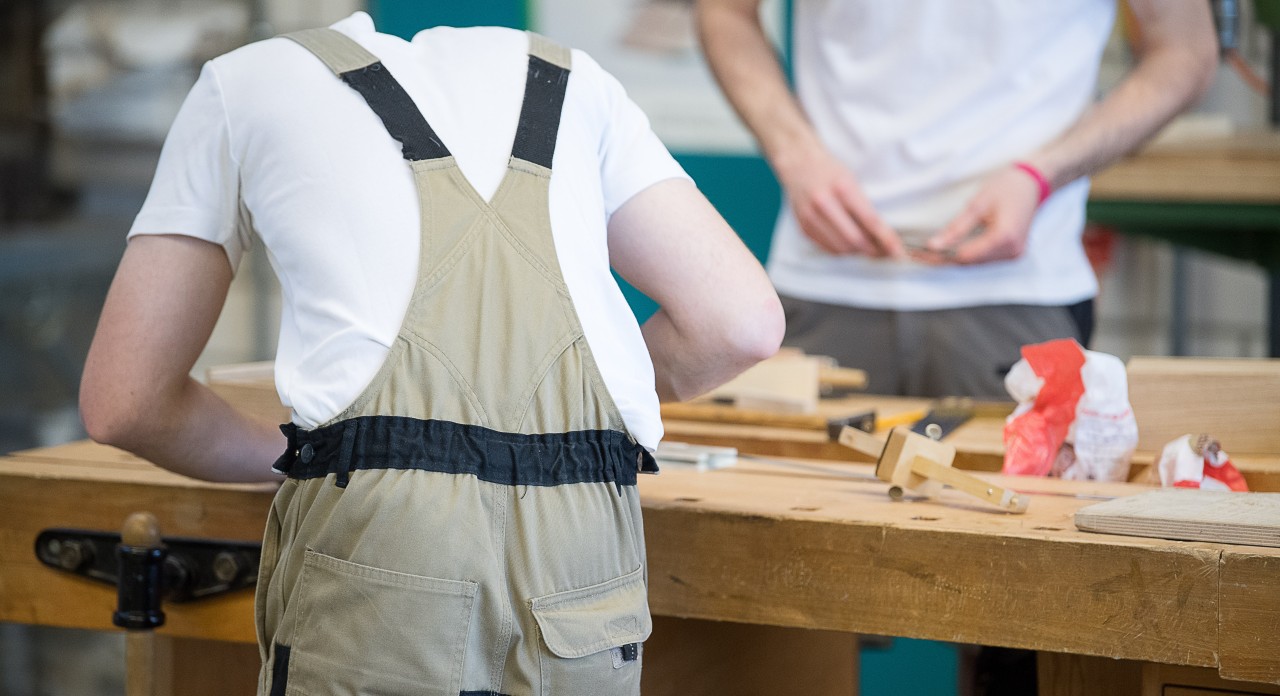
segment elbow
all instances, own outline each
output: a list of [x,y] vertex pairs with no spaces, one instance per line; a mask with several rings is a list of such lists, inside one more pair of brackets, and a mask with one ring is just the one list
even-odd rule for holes
[[1214,82],[1218,71],[1219,59],[1217,43],[1212,41],[1204,45],[1199,45],[1193,59],[1196,70],[1191,72],[1194,78],[1190,87],[1187,103],[1188,108],[1199,102],[1209,90]]
[[753,325],[749,340],[745,341],[742,347],[744,354],[753,364],[775,355],[781,346],[785,332],[785,319],[781,303],[776,294],[770,293],[770,297],[762,302]]
[[141,417],[136,416],[138,409],[130,405],[129,400],[121,398],[87,371],[81,385],[79,399],[80,415],[87,434],[95,442],[131,451],[136,449],[139,442],[146,437],[142,433],[144,423]]
[[726,332],[726,352],[732,356],[731,362],[741,371],[776,354],[780,347],[785,333],[785,320],[781,304],[775,293],[770,292],[767,297],[761,298],[756,304],[755,310],[742,313],[736,324]]
[[1216,78],[1220,60],[1218,43],[1213,34],[1209,34],[1170,49],[1181,53],[1183,66],[1179,72],[1183,76],[1185,88],[1184,109],[1192,107],[1202,99],[1211,87]]

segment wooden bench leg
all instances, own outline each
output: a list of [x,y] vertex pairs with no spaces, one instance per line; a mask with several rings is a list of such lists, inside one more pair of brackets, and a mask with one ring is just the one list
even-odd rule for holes
[[776,696],[780,694],[803,694],[815,696],[856,696],[858,685],[858,644],[856,635],[847,633],[654,616],[654,632],[644,646],[642,688],[643,696]]

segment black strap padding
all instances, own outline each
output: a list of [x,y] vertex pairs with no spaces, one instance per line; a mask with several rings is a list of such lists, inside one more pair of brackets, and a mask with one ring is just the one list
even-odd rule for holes
[[281,427],[294,447],[276,462],[276,469],[294,479],[320,478],[332,473],[342,480],[358,471],[379,469],[418,470],[455,474],[469,474],[488,482],[507,485],[549,486],[606,481],[620,487],[635,485],[638,473],[658,471],[652,455],[623,432],[612,430],[590,430],[543,434],[506,433],[481,426],[397,416],[363,416],[345,420],[312,430],[303,430],[290,423]]
[[511,156],[536,164],[551,168],[564,99],[570,70],[530,54],[526,79],[524,99]]
[[450,152],[425,119],[410,97],[380,61],[363,68],[342,73],[341,78],[364,97],[370,107],[381,119],[390,135],[401,143],[403,157],[410,161],[436,159],[450,156]]

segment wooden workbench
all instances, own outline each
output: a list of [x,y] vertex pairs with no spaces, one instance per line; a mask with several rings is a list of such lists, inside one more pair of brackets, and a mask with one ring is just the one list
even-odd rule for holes
[[[1029,515],[996,514],[948,491],[940,502],[891,503],[882,483],[867,480],[868,466],[830,462],[745,460],[730,469],[709,473],[672,470],[642,480],[652,610],[659,615],[1011,646],[1045,651],[1041,678],[1054,680],[1042,693],[1126,693],[1093,689],[1097,682],[1140,684],[1144,662],[1208,668],[1228,678],[1280,684],[1280,550],[1088,534],[1074,530],[1071,513],[1091,500],[1072,495],[1123,495],[1146,489],[1129,484],[1088,484],[1036,479],[1005,480],[1016,489],[1054,493],[1034,496]],[[157,515],[166,534],[255,541],[260,536],[273,487],[205,484],[164,472],[120,451],[86,442],[0,457],[0,621],[109,630],[114,589],[42,567],[31,552],[35,533],[50,526],[114,530],[129,513],[144,509]],[[226,677],[237,659],[244,674],[256,661],[250,592],[169,607],[164,633],[205,668]],[[232,692],[215,680],[212,693]],[[1269,693],[1244,684],[1241,691]]]
[[1222,136],[1170,142],[1158,141],[1138,152],[1120,160],[1092,178],[1090,201],[1142,201],[1239,203],[1273,205],[1280,204],[1280,131],[1259,131]]

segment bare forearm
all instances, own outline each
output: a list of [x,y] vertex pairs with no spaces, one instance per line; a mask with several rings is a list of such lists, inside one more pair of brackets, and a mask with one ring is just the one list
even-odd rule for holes
[[1173,3],[1188,15],[1176,18],[1177,29],[1162,25],[1156,29],[1172,34],[1147,49],[1134,69],[1106,98],[1085,113],[1071,128],[1028,159],[1045,174],[1054,188],[1099,171],[1138,147],[1156,133],[1175,116],[1198,100],[1211,82],[1216,64],[1215,47],[1206,3]]
[[789,87],[778,59],[764,32],[758,16],[758,2],[751,0],[699,0],[697,7],[698,31],[706,57],[718,82],[734,108],[760,144],[768,160],[780,174],[803,153],[825,149]]
[[214,481],[243,482],[278,480],[280,476],[271,472],[270,466],[287,445],[276,425],[251,419],[238,412],[202,384],[188,378],[170,389],[156,390],[145,405],[118,404],[119,412],[89,421],[90,434],[94,439],[132,452],[166,469],[195,478]]
[[179,236],[140,236],[129,242],[107,298],[85,365],[80,392],[81,415],[92,439],[128,450],[176,472],[202,479],[225,481],[271,481],[270,465],[286,445],[283,435],[270,424],[250,421],[189,375],[215,324],[231,280],[231,269],[221,247],[198,239]]

